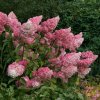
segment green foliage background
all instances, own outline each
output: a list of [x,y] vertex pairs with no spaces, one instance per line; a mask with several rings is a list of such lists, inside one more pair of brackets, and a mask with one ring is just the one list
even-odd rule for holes
[[92,66],[93,67],[91,73],[89,74],[95,75],[99,74],[100,75],[100,39],[100,0],[0,0],[0,11],[4,12],[8,14],[10,11],[14,11],[14,12],[17,16],[20,21],[23,22],[27,21],[28,18],[39,15],[43,15],[44,17],[44,19],[43,20],[59,15],[61,19],[59,24],[57,28],[59,29],[60,28],[72,27],[72,31],[76,34],[76,33],[83,32],[85,41],[84,41],[83,45],[78,49],[81,51],[92,50],[94,53],[99,55],[98,59],[96,61]]

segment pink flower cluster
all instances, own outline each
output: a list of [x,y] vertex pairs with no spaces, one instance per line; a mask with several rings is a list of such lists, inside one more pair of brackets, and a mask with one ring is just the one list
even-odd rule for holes
[[[29,88],[30,87],[31,87],[35,88],[40,86],[41,84],[41,82],[35,79],[29,79],[29,77],[27,76],[23,76],[25,77],[21,77],[23,78],[25,82],[25,86]],[[19,82],[20,82],[20,81],[19,80]]]
[[46,80],[50,80],[51,79],[53,75],[53,71],[47,67],[42,67],[40,68],[36,71],[33,71],[32,73],[33,77],[32,82],[32,87],[36,87],[41,85],[43,81],[44,83]]
[[82,33],[80,33],[76,35],[75,35],[72,33],[70,28],[65,28],[67,29],[63,29],[57,30],[53,33],[49,33],[45,34],[44,40],[48,43],[46,44],[50,44],[49,45],[53,43],[54,44],[59,47],[64,47],[62,48],[68,49],[72,51],[76,51],[77,48],[80,47],[80,46],[83,42],[84,39],[82,37]]
[[39,68],[37,71],[33,71],[33,77],[37,77],[36,78],[43,81],[44,80],[51,79],[52,75],[53,75],[53,71],[51,70],[47,67],[41,67],[43,68]]
[[88,74],[91,69],[91,68],[88,67],[97,59],[98,55],[94,55],[92,51],[88,51],[86,52],[82,52],[81,57],[81,58],[78,62],[78,72],[80,77],[84,77],[87,73]]
[[[33,62],[32,60],[33,54],[38,56],[36,57],[35,55],[34,58],[37,63],[37,59],[41,56],[39,56],[41,51],[40,48],[42,47],[44,51],[41,53],[44,53],[45,57],[45,59],[42,59],[49,63],[48,65],[47,63],[43,65],[35,71],[32,71],[32,76],[31,80],[28,76],[21,77],[25,80],[26,84],[26,87],[37,87],[47,80],[49,80],[53,77],[59,78],[63,80],[65,82],[67,82],[70,77],[77,73],[79,77],[84,77],[89,73],[91,69],[89,66],[97,59],[97,55],[94,55],[92,51],[81,52],[77,53],[76,50],[83,43],[84,39],[82,36],[82,32],[76,35],[75,35],[71,32],[71,28],[67,28],[58,30],[55,30],[56,27],[60,19],[59,16],[49,19],[43,22],[41,22],[42,18],[42,16],[38,16],[31,18],[29,18],[27,22],[22,24],[19,22],[16,16],[13,12],[10,12],[7,17],[7,15],[1,12],[0,13],[0,35],[2,35],[2,31],[6,31],[6,27],[9,27],[12,33],[13,43],[16,49],[20,44],[21,46],[17,54],[24,58],[28,59],[28,60],[30,63],[29,64]],[[28,63],[26,60],[21,60],[23,61],[15,62],[14,62],[8,66],[7,70],[8,76],[9,76],[13,78],[20,76],[25,72],[26,67]],[[35,53],[31,46],[29,45],[36,46],[36,55]],[[9,36],[9,32],[6,32],[6,33],[5,37],[8,38]],[[66,49],[70,49],[70,53],[68,53],[67,54]],[[37,46],[40,49],[38,50],[37,51]],[[42,67],[44,66],[49,66],[47,67]],[[44,64],[45,61],[43,61]],[[47,48],[49,49],[44,49]],[[26,53],[25,55],[23,54]]]
[[1,35],[4,30],[4,27],[7,23],[7,15],[1,12],[0,13],[0,33]]
[[14,62],[8,66],[7,71],[8,76],[13,77],[11,78],[15,78],[22,75],[24,72],[28,63],[26,60],[21,60],[23,61],[15,62]]
[[68,79],[69,78],[76,73],[78,73],[79,76],[83,78],[84,77],[90,72],[91,68],[88,67],[96,60],[98,56],[93,54],[91,51],[86,51],[88,52],[84,52],[80,53],[82,52],[76,53],[70,53],[62,55],[58,56],[60,57],[49,59],[50,64],[51,62],[51,66],[53,66],[55,68],[54,77],[56,77],[60,78],[64,81],[66,82]]
[[[24,79],[26,87],[31,87],[35,88],[40,86],[41,84],[47,80],[50,80],[51,79],[53,75],[53,71],[47,67],[42,67],[41,69],[40,67],[37,71],[33,71],[32,74],[32,78],[31,79],[27,76],[22,77],[22,79]],[[17,80],[17,86],[18,84],[19,83],[20,83],[20,81],[18,82]],[[18,85],[20,86],[22,84]]]
[[57,17],[51,18],[53,19],[49,19],[46,21],[42,22],[39,28],[39,32],[41,32],[45,34],[45,33],[52,32],[56,27],[60,19],[58,15]]

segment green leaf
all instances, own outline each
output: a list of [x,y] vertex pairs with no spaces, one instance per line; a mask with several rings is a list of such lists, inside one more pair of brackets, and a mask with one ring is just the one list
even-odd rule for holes
[[83,94],[79,93],[77,94],[79,99],[80,100],[84,100],[84,98]]

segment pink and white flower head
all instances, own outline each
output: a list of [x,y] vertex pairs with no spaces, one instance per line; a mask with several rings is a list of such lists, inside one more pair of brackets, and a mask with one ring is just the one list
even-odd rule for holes
[[88,59],[83,59],[78,61],[78,66],[85,66],[89,67],[93,62],[93,59],[91,58],[86,58]]
[[14,62],[8,66],[7,71],[8,76],[13,77],[11,78],[15,78],[22,75],[23,74],[25,70],[25,66],[23,66],[23,65],[16,62]]
[[78,72],[79,76],[83,78],[84,77],[90,72],[91,68],[88,67],[96,60],[98,56],[93,54],[93,52],[91,51],[85,51],[87,52],[82,52],[81,54],[81,58],[78,62],[77,65],[78,65],[77,69],[78,67]]
[[27,34],[32,34],[33,35],[37,29],[37,26],[34,24],[33,24],[29,19],[26,23],[22,24],[21,29],[22,33]]
[[78,66],[87,66],[88,67],[97,59],[98,55],[94,55],[93,52],[89,51],[85,52],[82,52],[81,54],[81,58],[78,62]]
[[80,46],[83,42],[84,38],[82,38],[83,35],[81,31],[79,34],[75,35],[75,41],[74,46],[77,48],[81,47]]
[[84,39],[83,37],[82,39],[82,32],[74,36],[74,38],[70,46],[70,50],[73,51],[75,51],[76,48],[79,48],[82,43],[83,43]]
[[81,56],[83,60],[84,59],[89,58],[94,58],[94,60],[96,60],[98,56],[93,54],[93,52],[91,51],[85,51],[87,52],[82,52]]
[[35,73],[33,72],[34,75],[37,75],[35,76],[41,80],[47,80],[52,78],[53,72],[52,70],[47,67],[41,67],[43,68],[39,68]]
[[72,51],[77,51],[75,49],[79,47],[80,47],[80,46],[82,43],[84,39],[82,37],[82,33],[78,34],[79,35],[75,35],[71,32],[71,28],[68,28],[64,29],[56,30],[53,34],[55,38],[55,44],[60,47],[62,47],[66,49],[68,49]]
[[77,66],[69,65],[71,66],[66,67],[62,67],[61,70],[65,75],[68,79],[69,78],[73,76],[77,71]]
[[79,60],[80,60],[81,52],[77,53],[73,53],[65,54],[65,55],[60,57],[60,58],[62,61],[63,66],[74,65],[76,65]]
[[37,16],[29,19],[27,20],[32,23],[34,30],[34,32],[38,31],[39,26],[40,27],[39,23],[40,23],[42,19],[42,14],[41,16]]
[[1,34],[4,30],[4,27],[7,23],[7,15],[1,12],[0,13],[0,36]]
[[66,54],[63,50],[63,52],[59,57],[55,58],[49,59],[49,62],[56,66],[57,67],[66,66],[66,67],[70,65],[75,65],[76,66],[78,61],[80,60],[81,53],[80,52],[78,53],[72,53]]
[[18,20],[15,14],[13,13],[15,12],[10,12],[8,16],[8,26],[10,26],[11,30],[12,28],[13,34],[16,38],[17,35],[18,37],[20,33],[21,24]]
[[60,19],[58,15],[57,17],[52,18],[45,21],[41,23],[39,30],[39,32],[45,33],[52,32],[56,27]]
[[71,33],[71,29],[69,28],[64,29],[57,30],[53,33],[55,36],[55,44],[60,47],[64,47],[65,49],[69,49],[69,45],[70,46],[72,41],[74,37],[75,36]]
[[10,20],[15,19],[17,20],[17,18],[13,11],[11,11],[8,16],[9,21]]
[[1,25],[3,26],[7,24],[7,15],[1,12],[0,13],[0,25]]

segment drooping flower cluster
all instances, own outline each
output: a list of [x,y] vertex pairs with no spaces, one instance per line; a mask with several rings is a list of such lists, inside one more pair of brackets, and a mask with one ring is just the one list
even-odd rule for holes
[[[19,47],[20,47],[17,53],[18,56],[19,54],[19,59],[11,64],[8,65],[7,72],[8,76],[15,78],[19,76],[21,76],[22,80],[23,78],[26,84],[26,87],[38,87],[47,80],[49,80],[55,77],[55,78],[59,78],[63,80],[65,82],[67,82],[69,78],[71,78],[74,74],[78,74],[79,77],[84,77],[89,73],[91,69],[89,66],[97,59],[97,55],[94,55],[92,51],[80,52],[76,52],[77,50],[83,42],[84,38],[82,36],[82,32],[78,33],[80,34],[75,35],[71,32],[71,28],[56,30],[55,29],[60,19],[59,16],[49,19],[43,22],[41,22],[42,18],[42,16],[38,16],[31,18],[29,18],[27,22],[22,24],[19,22],[16,16],[13,12],[10,12],[8,16],[5,14],[1,12],[0,13],[0,35],[2,35],[2,32],[5,31],[5,36],[6,40],[10,35],[9,31],[6,31],[6,27],[9,28],[10,28],[10,32],[12,33],[12,41],[14,45],[15,49]],[[23,72],[30,70],[28,69],[30,69],[32,70],[28,72],[31,72],[32,76],[30,77],[28,77],[26,73]],[[23,59],[25,58],[26,60],[17,61],[20,59]],[[68,53],[66,52],[67,48],[70,52]],[[18,79],[17,84],[21,82]],[[27,68],[31,66],[34,68]],[[22,77],[23,73],[26,75]],[[44,66],[49,66],[47,67],[42,67]],[[27,74],[30,75],[30,73]]]

